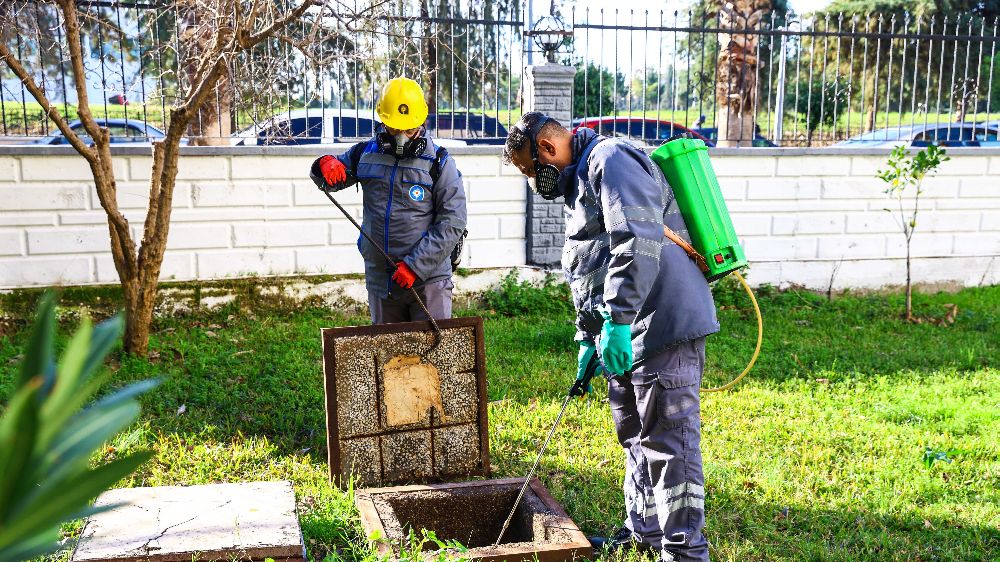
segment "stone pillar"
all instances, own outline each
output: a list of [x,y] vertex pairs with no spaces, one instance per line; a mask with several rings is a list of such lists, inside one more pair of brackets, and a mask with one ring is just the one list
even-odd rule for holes
[[[572,112],[572,94],[575,68],[552,63],[526,67],[523,95],[525,112],[540,111],[555,119],[568,128],[571,128]],[[526,186],[528,190],[527,202],[526,241],[526,255],[528,264],[549,267],[560,265],[564,236],[563,200],[547,201],[534,193]]]

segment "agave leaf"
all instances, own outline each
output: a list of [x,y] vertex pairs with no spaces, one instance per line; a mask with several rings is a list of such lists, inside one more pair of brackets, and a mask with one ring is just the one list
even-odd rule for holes
[[[0,560],[7,562],[14,562],[32,559],[39,556],[50,553],[58,549],[59,531],[59,525],[57,524],[51,528],[18,540],[7,547],[0,547]],[[0,530],[0,541],[3,541],[7,534]]]
[[85,316],[76,332],[73,336],[62,356],[58,369],[58,376],[57,381],[52,390],[45,399],[41,414],[42,419],[50,418],[51,412],[61,410],[67,397],[74,395],[78,390],[80,377],[90,346],[93,327],[89,318]]
[[22,387],[33,377],[40,375],[46,375],[54,364],[55,305],[56,301],[55,295],[47,292],[40,301],[36,318],[21,367],[20,375],[16,383],[16,387]]
[[102,387],[110,378],[110,373],[104,372],[92,377],[81,384],[77,392],[67,397],[61,409],[49,412],[49,416],[43,420],[38,439],[40,449],[48,449],[53,438],[64,429],[69,419],[79,414],[90,399],[99,392]]
[[83,379],[88,378],[102,365],[106,357],[120,337],[123,329],[124,323],[122,316],[118,314],[102,322],[95,327],[91,341],[90,350],[83,368]]
[[23,480],[32,455],[38,422],[37,403],[36,397],[42,382],[40,377],[35,377],[19,388],[11,399],[6,412],[0,422],[0,475],[8,475],[0,479],[0,529],[3,529],[10,516],[10,506],[17,501],[16,493],[24,493],[26,484]]
[[58,525],[67,519],[67,514],[77,512],[90,501],[122,478],[130,474],[154,454],[150,451],[143,451],[114,461],[93,470],[74,475],[59,486],[48,487],[43,494],[33,494],[30,504],[21,506],[16,517],[10,521],[0,536],[0,549],[6,548],[19,537],[32,535]]
[[57,481],[76,470],[85,470],[93,452],[122,429],[127,426],[138,416],[140,409],[136,401],[127,401],[106,407],[91,407],[72,420],[66,429],[53,440],[52,445],[44,454],[40,468],[47,481]]

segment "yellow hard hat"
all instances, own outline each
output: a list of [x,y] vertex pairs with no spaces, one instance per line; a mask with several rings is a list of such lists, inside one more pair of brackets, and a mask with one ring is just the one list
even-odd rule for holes
[[423,125],[428,115],[428,108],[423,91],[418,83],[405,77],[398,77],[389,81],[385,86],[376,108],[379,117],[384,124],[394,129],[405,130],[417,128]]

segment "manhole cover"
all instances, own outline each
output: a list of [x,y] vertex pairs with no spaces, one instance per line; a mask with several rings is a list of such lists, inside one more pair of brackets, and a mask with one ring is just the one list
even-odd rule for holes
[[372,326],[323,329],[323,343],[329,464],[331,479],[345,484],[352,474],[361,485],[370,486],[404,482],[444,481],[474,475],[488,475],[489,467],[485,361],[482,318],[473,317],[437,321],[442,333],[440,346],[422,358],[434,340],[428,321]]

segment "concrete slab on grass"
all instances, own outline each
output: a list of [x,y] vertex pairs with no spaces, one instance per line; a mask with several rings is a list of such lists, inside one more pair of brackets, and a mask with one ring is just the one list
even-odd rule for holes
[[226,560],[247,560],[256,562],[271,558],[278,562],[297,562],[305,560],[304,545],[296,513],[294,492],[289,481],[114,489],[98,497],[94,506],[118,505],[111,510],[89,517],[71,562],[180,562]]

